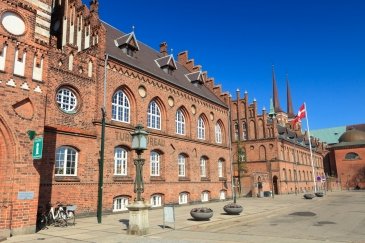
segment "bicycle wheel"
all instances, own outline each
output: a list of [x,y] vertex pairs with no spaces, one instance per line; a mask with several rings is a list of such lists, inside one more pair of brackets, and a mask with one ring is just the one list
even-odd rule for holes
[[49,212],[47,216],[47,224],[48,226],[56,224],[55,223],[55,221],[51,212]]
[[75,215],[74,211],[68,211],[67,220],[68,225],[75,225]]
[[58,217],[57,221],[59,225],[59,226],[63,227],[67,226],[67,216],[65,212],[64,211],[60,211],[59,213],[59,217]]
[[46,215],[44,214],[42,214],[38,217],[37,222],[37,230],[41,230],[47,227],[48,223],[48,220]]

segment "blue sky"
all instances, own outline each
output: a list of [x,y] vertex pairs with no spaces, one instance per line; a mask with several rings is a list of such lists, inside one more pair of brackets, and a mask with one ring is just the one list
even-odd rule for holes
[[134,25],[137,39],[158,50],[161,42],[166,41],[175,56],[181,51],[188,50],[190,58],[194,59],[196,64],[200,64],[210,77],[215,77],[215,84],[222,84],[222,88],[236,98],[236,89],[240,88],[242,96],[246,89],[251,102],[256,97],[260,114],[263,107],[269,108],[269,101],[272,95],[272,86],[271,69],[274,64],[280,98],[281,107],[286,111],[286,75],[288,74],[295,113],[303,102],[306,102],[310,129],[316,129],[354,124],[365,123],[365,0],[270,0],[180,1],[158,1],[142,0],[138,1],[100,0],[99,13],[103,20],[124,32],[131,32]]

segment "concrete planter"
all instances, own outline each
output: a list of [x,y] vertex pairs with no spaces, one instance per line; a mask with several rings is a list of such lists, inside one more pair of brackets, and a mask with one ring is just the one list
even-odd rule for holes
[[204,208],[195,208],[190,211],[190,215],[192,216],[194,220],[201,221],[206,221],[210,219],[213,215],[213,211],[212,209],[203,207]]
[[233,203],[229,204],[228,204],[223,207],[224,210],[227,214],[232,215],[238,215],[243,211],[243,207],[240,205]]
[[307,199],[312,199],[316,196],[315,195],[310,193],[308,194],[304,194],[304,198]]

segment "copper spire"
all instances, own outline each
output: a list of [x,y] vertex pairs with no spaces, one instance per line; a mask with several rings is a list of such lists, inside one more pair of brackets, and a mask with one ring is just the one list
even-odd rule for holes
[[274,65],[272,65],[272,74],[273,90],[273,103],[275,112],[282,112],[282,110],[280,106],[278,95],[278,92],[276,82],[275,74],[274,69]]
[[287,90],[287,112],[288,118],[294,118],[295,116],[294,111],[293,113],[293,108],[291,94],[289,84],[288,74],[286,78]]

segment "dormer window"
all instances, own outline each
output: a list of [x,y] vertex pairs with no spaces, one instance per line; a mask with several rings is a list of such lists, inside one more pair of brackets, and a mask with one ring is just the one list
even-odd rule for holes
[[185,75],[186,77],[191,83],[196,84],[203,84],[204,82],[203,76],[201,71],[197,71],[197,72],[190,73]]
[[168,55],[163,57],[162,57],[155,60],[156,63],[165,73],[172,74],[173,70],[176,70],[177,68],[176,63],[172,55]]
[[127,54],[129,56],[133,57],[135,53],[135,52],[139,50],[139,46],[136,38],[134,32],[129,33],[117,39],[115,39],[115,45],[121,49],[123,53]]

